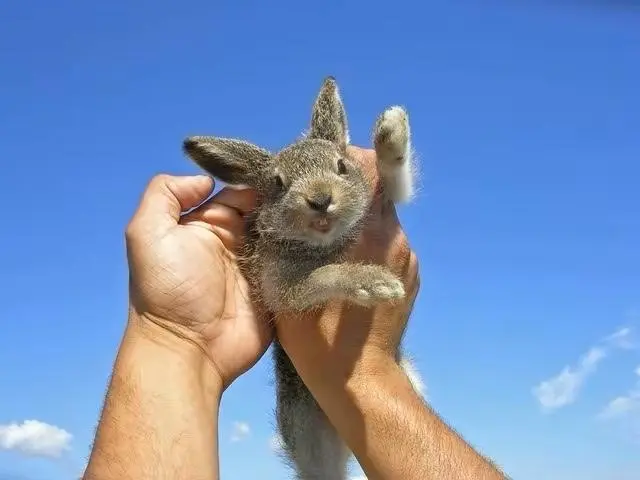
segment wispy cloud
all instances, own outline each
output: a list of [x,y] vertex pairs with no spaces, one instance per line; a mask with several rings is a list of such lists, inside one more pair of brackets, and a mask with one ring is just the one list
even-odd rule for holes
[[587,377],[596,371],[597,366],[606,356],[605,349],[594,347],[579,359],[577,366],[565,366],[559,374],[547,380],[543,381],[534,388],[533,392],[541,406],[547,410],[552,410],[560,408],[573,403],[576,399]]
[[533,388],[532,392],[544,410],[548,412],[567,406],[575,402],[586,380],[596,372],[598,366],[613,349],[632,349],[638,347],[633,338],[633,330],[628,327],[624,327],[605,337],[580,357],[575,365],[567,365],[555,376],[541,382]]
[[231,437],[231,442],[237,442],[241,441],[245,439],[250,435],[251,431],[249,424],[245,422],[234,422]]
[[624,395],[619,396],[611,400],[600,413],[598,416],[601,419],[612,419],[625,417],[632,414],[640,414],[640,365],[634,370],[637,377],[635,385]]
[[63,429],[37,420],[25,420],[22,424],[15,423],[0,425],[0,449],[7,450],[13,450],[29,456],[35,456],[55,458],[59,458],[66,451],[70,450],[70,446],[72,435]]
[[634,349],[638,347],[637,339],[634,338],[633,332],[630,327],[623,327],[618,330],[604,339],[605,343],[614,347],[622,349]]

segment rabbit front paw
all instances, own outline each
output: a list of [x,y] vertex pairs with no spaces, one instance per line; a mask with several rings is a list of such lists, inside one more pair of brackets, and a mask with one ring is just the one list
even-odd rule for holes
[[388,274],[383,278],[376,279],[357,285],[356,289],[354,290],[352,300],[359,305],[369,307],[385,301],[390,301],[399,299],[404,297],[405,291],[403,283],[392,275]]
[[385,267],[378,265],[348,264],[349,263],[324,265],[315,270],[306,278],[301,281],[296,281],[282,291],[276,307],[285,307],[297,310],[303,310],[337,300],[348,301],[362,306],[369,307],[382,302],[396,300],[405,296],[405,290],[402,282]]

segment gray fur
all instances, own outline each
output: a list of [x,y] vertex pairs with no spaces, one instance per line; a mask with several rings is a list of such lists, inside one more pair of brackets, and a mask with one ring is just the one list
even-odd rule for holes
[[[206,171],[227,183],[249,185],[258,191],[258,206],[248,219],[245,251],[239,253],[239,263],[250,285],[254,301],[261,303],[273,314],[283,310],[301,311],[315,308],[333,300],[343,300],[368,307],[384,302],[397,301],[405,296],[403,283],[384,266],[344,262],[344,250],[359,236],[370,201],[369,188],[363,173],[345,154],[349,139],[346,113],[334,78],[327,76],[313,105],[310,129],[306,136],[274,154],[242,140],[197,136],[186,138],[183,147],[188,156]],[[300,480],[341,480],[345,478],[349,452],[298,375],[283,349],[276,340],[274,350],[277,391],[277,424],[287,458]],[[409,118],[401,107],[391,107],[376,120],[373,134],[383,191],[393,201],[406,200],[412,187]]]

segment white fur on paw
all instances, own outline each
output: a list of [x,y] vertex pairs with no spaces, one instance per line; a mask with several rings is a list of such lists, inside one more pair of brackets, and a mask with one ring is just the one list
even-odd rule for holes
[[409,146],[410,138],[410,128],[407,114],[403,107],[397,106],[393,106],[385,110],[378,121],[375,138],[376,145],[383,147],[395,156],[395,157],[385,155],[384,162],[385,166],[396,166],[403,163],[407,160],[406,155]]
[[392,106],[383,112],[376,124],[374,143],[378,159],[378,164],[380,172],[386,191],[394,202],[404,202],[410,200],[413,195],[414,174],[413,165],[410,127],[408,115],[404,108],[399,106]]
[[381,124],[392,130],[392,129],[406,127],[408,123],[408,116],[404,108],[400,106],[392,106],[387,109],[383,114],[383,116]]
[[371,294],[369,290],[362,288],[356,290],[355,295],[355,300],[359,303],[366,306],[370,304],[371,302]]
[[395,278],[389,279],[381,279],[376,281],[370,286],[363,286],[355,291],[355,302],[365,306],[370,306],[378,303],[382,301],[394,300],[399,299],[404,297],[405,293],[404,287],[401,281]]
[[380,280],[374,283],[373,288],[373,293],[377,298],[386,300],[389,299],[393,299],[402,298],[404,295],[404,287],[401,281],[396,279],[392,279],[391,281]]

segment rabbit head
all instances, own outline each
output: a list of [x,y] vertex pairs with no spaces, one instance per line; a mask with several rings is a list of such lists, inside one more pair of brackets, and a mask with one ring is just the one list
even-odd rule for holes
[[260,202],[256,223],[260,232],[275,239],[300,241],[317,245],[330,245],[336,241],[348,237],[365,213],[369,199],[367,182],[360,167],[347,157],[348,131],[345,111],[334,77],[327,77],[324,82],[313,106],[310,129],[305,137],[274,154],[243,140],[201,136],[189,137],[184,141],[184,150],[193,161],[210,174],[229,184],[247,185],[258,190]]

